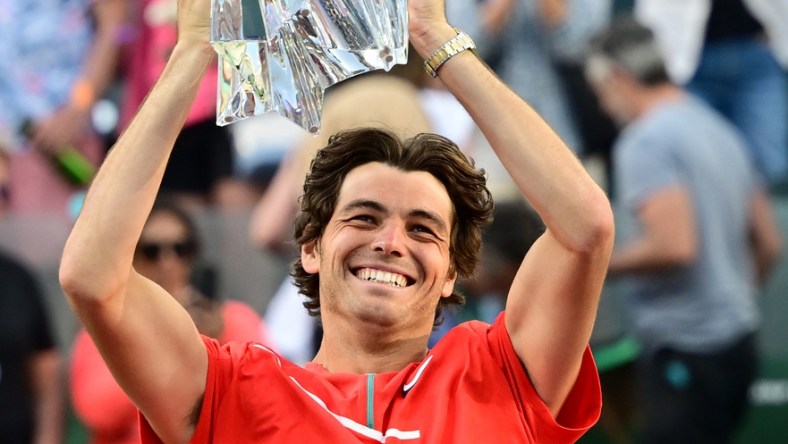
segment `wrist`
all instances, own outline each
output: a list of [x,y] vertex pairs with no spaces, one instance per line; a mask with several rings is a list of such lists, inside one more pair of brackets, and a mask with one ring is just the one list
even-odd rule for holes
[[423,59],[427,59],[438,49],[448,41],[457,35],[456,30],[446,22],[440,25],[427,27],[422,31],[415,31],[411,33],[410,40],[412,45]]
[[75,80],[70,93],[69,100],[70,105],[75,109],[81,112],[86,112],[92,107],[96,99],[96,93],[95,89],[90,81],[84,78],[79,78]]
[[200,41],[179,40],[174,48],[170,58],[184,58],[206,66],[215,61],[216,53],[209,43]]
[[438,75],[438,71],[443,64],[453,57],[467,50],[474,51],[476,47],[472,39],[465,33],[455,28],[456,35],[444,43],[427,58],[425,60],[423,64],[425,70],[435,79]]

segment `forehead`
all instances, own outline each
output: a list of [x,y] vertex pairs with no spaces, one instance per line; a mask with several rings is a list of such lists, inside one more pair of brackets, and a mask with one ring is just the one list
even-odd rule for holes
[[414,210],[424,210],[432,212],[443,218],[447,225],[450,223],[453,212],[453,204],[446,189],[442,183],[430,173],[423,171],[405,171],[377,162],[372,162],[355,168],[348,173],[341,187],[336,209],[340,211],[348,203],[361,199],[374,201],[378,202],[391,211],[399,211],[410,212]]
[[176,215],[166,211],[155,211],[148,219],[143,229],[142,237],[149,240],[168,240],[181,239],[187,235],[187,228]]

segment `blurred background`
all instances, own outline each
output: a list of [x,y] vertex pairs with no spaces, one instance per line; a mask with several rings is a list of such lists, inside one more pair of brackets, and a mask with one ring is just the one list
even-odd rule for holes
[[[0,302],[0,389],[0,425],[11,421],[19,393],[8,392],[9,368],[20,367],[19,382],[33,386],[31,404],[49,396],[54,438],[35,442],[135,442],[133,436],[115,438],[74,407],[74,344],[81,327],[63,296],[57,277],[60,255],[91,176],[156,80],[175,41],[174,0],[25,0],[0,0],[0,245],[1,250],[32,277],[32,285],[20,287],[25,271],[0,282],[0,294],[12,302]],[[222,128],[215,126],[216,69],[209,73],[175,149],[162,186],[162,198],[184,210],[193,221],[200,252],[179,250],[176,240],[140,248],[141,259],[155,262],[166,275],[169,260],[186,264],[189,284],[206,302],[204,315],[210,317],[212,304],[241,301],[260,317],[260,338],[296,362],[308,361],[320,336],[319,326],[305,315],[287,272],[295,251],[290,238],[300,184],[312,153],[330,131],[376,120],[383,123],[408,118],[398,126],[438,132],[453,139],[486,170],[497,205],[496,222],[487,235],[478,277],[462,284],[469,301],[464,311],[446,314],[447,321],[435,334],[436,341],[445,329],[467,319],[490,319],[502,308],[502,300],[519,260],[542,229],[539,220],[520,198],[479,132],[455,101],[421,71],[419,59],[387,75],[371,74],[331,88],[325,102],[323,135],[316,139],[280,116],[264,115]],[[555,127],[615,202],[611,155],[620,128],[600,108],[584,76],[585,49],[593,36],[618,14],[634,12],[638,0],[447,0],[450,22],[471,34],[488,64]],[[756,339],[760,354],[757,378],[749,389],[748,410],[734,441],[740,443],[783,443],[788,430],[788,255],[782,255],[756,297],[762,320]],[[635,364],[641,351],[626,306],[626,283],[612,278],[606,283],[592,344],[605,391],[603,418],[580,442],[589,443],[634,443],[642,440],[636,403]],[[788,240],[788,174],[784,169],[788,148],[783,144],[781,154],[761,161],[764,182],[783,238]],[[785,91],[788,77],[782,67],[782,115],[761,104],[766,115],[782,117],[771,125],[788,138]],[[391,103],[388,116],[347,118],[370,103]],[[716,9],[734,11],[720,23],[739,23],[742,1],[713,0]],[[699,2],[665,1],[669,13],[685,14]],[[7,440],[0,432],[0,443],[34,442],[25,438]],[[54,376],[57,388],[35,381]],[[33,309],[20,302],[40,296]],[[747,69],[746,63],[734,60],[732,65]],[[31,319],[30,326],[21,326],[21,319]],[[42,352],[51,359],[41,365]]]

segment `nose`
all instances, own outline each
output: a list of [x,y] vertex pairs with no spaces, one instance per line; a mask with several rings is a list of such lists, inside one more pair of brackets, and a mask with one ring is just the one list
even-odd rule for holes
[[180,263],[181,259],[172,248],[163,248],[160,253],[160,255],[156,261],[159,265],[164,264]]
[[403,225],[396,223],[388,223],[390,224],[383,225],[377,232],[371,246],[374,251],[383,253],[383,254],[401,257],[403,254],[405,246],[404,244],[406,237],[405,229]]

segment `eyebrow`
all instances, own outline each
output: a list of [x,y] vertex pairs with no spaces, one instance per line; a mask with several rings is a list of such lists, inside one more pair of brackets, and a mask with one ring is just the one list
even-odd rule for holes
[[436,225],[437,229],[444,234],[448,233],[448,229],[446,224],[441,217],[433,212],[426,210],[420,209],[416,209],[409,212],[409,216],[414,217],[425,219]]
[[[340,211],[342,213],[350,212],[361,209],[367,209],[387,214],[388,210],[379,202],[367,199],[357,199],[344,206]],[[440,216],[431,211],[423,209],[413,209],[408,214],[409,217],[414,217],[426,220],[430,222],[436,226],[438,230],[448,234],[448,229],[446,224]]]
[[345,206],[339,211],[343,213],[349,212],[361,209],[368,209],[380,212],[386,213],[387,211],[383,205],[376,201],[365,199],[358,199],[352,201]]

